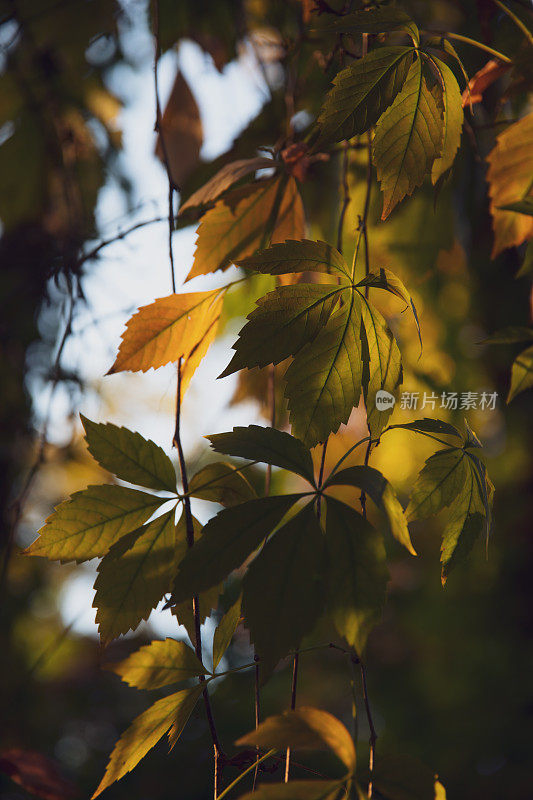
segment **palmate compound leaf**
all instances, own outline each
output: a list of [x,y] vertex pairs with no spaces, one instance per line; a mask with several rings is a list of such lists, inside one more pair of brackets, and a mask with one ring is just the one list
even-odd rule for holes
[[80,415],[85,431],[89,452],[103,468],[115,474],[117,478],[135,484],[158,490],[162,490],[176,493],[176,475],[172,462],[162,449],[152,441],[144,439],[140,434],[109,423],[103,424],[94,422]]
[[379,622],[386,597],[386,587],[388,576],[384,544],[381,535],[356,510],[328,496],[326,506],[326,544],[327,552],[326,585],[327,608],[340,635],[360,653],[364,646],[369,632]]
[[360,465],[346,468],[330,475],[324,484],[324,490],[330,486],[347,485],[357,487],[366,493],[382,513],[388,529],[392,536],[404,546],[412,555],[416,555],[410,537],[407,525],[406,515],[400,503],[392,486],[380,472],[372,467]]
[[260,498],[225,509],[210,519],[204,527],[202,536],[180,563],[173,590],[173,598],[176,603],[181,603],[221,582],[235,569],[241,566],[246,559],[277,527],[286,513],[302,495],[294,494]]
[[518,355],[513,363],[511,373],[511,383],[507,400],[508,404],[520,393],[533,387],[533,346],[530,346]]
[[507,128],[497,137],[496,144],[487,159],[489,166],[487,173],[487,179],[489,184],[490,208],[493,220],[494,238],[492,257],[494,258],[506,248],[518,245],[533,235],[533,219],[524,214],[502,209],[501,207],[531,193],[531,187],[533,172],[533,112]]
[[232,506],[253,499],[257,496],[255,490],[243,474],[230,464],[223,462],[214,462],[199,470],[189,481],[189,494],[193,497],[219,503],[224,506]]
[[216,628],[213,639],[213,672],[220,662],[230,644],[241,618],[242,597],[240,595],[233,605],[228,610],[221,619]]
[[238,800],[334,800],[338,798],[340,789],[345,781],[305,780],[292,780],[288,783],[267,783],[257,786],[254,791],[241,796]]
[[448,520],[444,529],[441,550],[442,581],[445,582],[450,571],[458,562],[466,557],[484,526],[489,532],[493,488],[482,462],[467,451],[461,448],[444,448],[428,458],[415,483],[406,513],[409,520],[423,519],[438,513],[446,507],[450,508]]
[[100,486],[89,486],[86,490],[74,493],[70,499],[61,503],[46,520],[45,524],[39,531],[39,537],[23,552],[32,556],[42,556],[65,563],[71,561],[81,562],[96,557],[103,557],[112,545],[124,535],[142,525],[167,499],[122,486],[102,485]]
[[265,750],[275,749],[282,750],[289,748],[297,750],[316,750],[329,749],[341,760],[351,775],[354,771],[356,764],[356,755],[352,738],[345,726],[335,717],[329,713],[312,707],[302,707],[291,711],[286,711],[279,715],[270,717],[260,724],[256,730],[249,733],[235,743],[239,746],[255,746]]
[[214,207],[205,214],[198,229],[198,237],[193,266],[187,277],[188,280],[200,275],[226,269],[238,260],[250,255],[268,243],[268,237],[273,243],[296,237],[303,237],[305,230],[305,218],[302,201],[294,178],[280,178],[256,183],[233,191],[218,201]]
[[155,689],[174,684],[195,677],[208,674],[207,670],[202,665],[191,648],[183,642],[170,638],[160,641],[154,641],[136,651],[123,661],[107,665],[107,669],[119,675],[126,684],[139,689]]
[[368,33],[380,33],[399,30],[405,30],[411,37],[416,46],[419,42],[419,34],[417,26],[409,16],[402,10],[394,7],[379,7],[372,9],[357,11],[338,17],[317,28],[318,32],[331,32],[341,34]]
[[376,49],[337,74],[333,87],[327,96],[318,118],[320,129],[318,144],[349,139],[368,130],[391,104],[402,88],[406,79],[413,60],[414,49],[410,47],[393,46]]
[[124,536],[112,546],[99,565],[95,586],[96,592],[93,604],[97,609],[96,619],[101,639],[104,644],[136,627],[142,620],[147,618],[166,592],[170,590],[177,563],[182,556],[186,545],[180,535],[180,527],[175,525],[175,508],[151,522]]
[[219,377],[225,377],[243,368],[263,367],[270,363],[276,364],[297,353],[299,349],[317,336],[326,323],[339,299],[341,290],[338,286],[299,283],[295,285],[280,286],[257,301],[257,307],[248,316],[248,321],[239,334],[239,338],[233,347],[236,352],[229,364]]
[[419,57],[411,66],[406,80],[401,91],[377,123],[373,143],[373,159],[384,196],[382,219],[386,219],[394,208],[406,195],[410,195],[416,187],[421,185],[425,176],[431,171],[434,160],[442,154],[443,126],[442,113],[426,83],[423,71],[422,62]]
[[177,692],[159,700],[137,717],[119,739],[111,755],[103,778],[91,799],[93,800],[113,783],[135,768],[138,763],[170,728],[171,746],[179,738],[203,690],[202,684]]
[[266,463],[286,469],[299,475],[314,485],[314,468],[310,452],[299,440],[274,428],[252,425],[245,427],[236,427],[230,432],[210,435],[205,437],[211,442],[211,446],[216,452]]
[[243,608],[245,623],[250,632],[250,638],[260,659],[260,674],[263,681],[270,674],[280,660],[288,654],[290,650],[298,648],[303,637],[312,631],[323,609],[324,599],[323,575],[325,544],[324,536],[314,510],[313,503],[309,503],[276,532],[249,566],[243,581]]
[[172,362],[177,363],[181,358],[181,387],[184,392],[193,374],[214,338],[222,308],[224,291],[217,289],[212,291],[183,294],[174,294],[157,300],[150,304],[139,309],[127,323],[117,357],[108,374],[126,370],[135,371],[145,371],[158,368]]
[[226,191],[243,178],[260,169],[273,168],[277,167],[277,162],[270,158],[262,157],[247,159],[240,159],[225,165],[206,183],[191,195],[185,203],[180,207],[178,215],[180,217],[193,211],[201,211],[201,207],[211,205]]
[[462,129],[464,117],[461,94],[457,81],[451,69],[440,59],[435,56],[430,56],[430,62],[436,70],[439,82],[435,88],[437,95],[437,101],[442,104],[443,118],[443,138],[441,155],[434,160],[431,172],[431,180],[434,185],[451,169],[458,149],[460,145]]
[[282,243],[274,244],[269,248],[260,250],[252,255],[237,262],[237,266],[264,274],[277,275],[282,275],[293,273],[316,272],[336,275],[350,279],[350,275],[344,259],[338,250],[325,242],[302,239],[298,240],[291,239]]

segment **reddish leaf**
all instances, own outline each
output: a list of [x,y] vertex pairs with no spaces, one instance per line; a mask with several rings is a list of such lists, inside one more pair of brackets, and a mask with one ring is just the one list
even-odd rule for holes
[[0,753],[0,771],[8,775],[13,781],[21,786],[28,792],[46,800],[66,800],[78,796],[78,790],[72,783],[62,776],[56,763],[41,753],[17,748],[11,748]]

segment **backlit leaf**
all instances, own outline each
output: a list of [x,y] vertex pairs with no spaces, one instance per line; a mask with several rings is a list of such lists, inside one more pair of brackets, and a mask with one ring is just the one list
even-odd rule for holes
[[216,452],[271,464],[296,473],[310,482],[314,484],[314,468],[310,452],[299,440],[274,428],[252,425],[245,427],[235,427],[232,432],[211,435],[206,437]]
[[112,546],[99,565],[95,587],[96,591],[93,606],[97,608],[96,619],[102,641],[106,643],[136,627],[142,620],[147,618],[166,592],[170,590],[176,566],[177,535],[174,520],[175,510],[173,509],[154,521],[126,535]]
[[238,800],[334,800],[337,796],[343,782],[335,781],[329,781],[315,780],[313,781],[301,780],[296,781],[292,780],[288,783],[267,783],[257,786],[254,791],[241,796]]
[[89,452],[103,468],[108,470],[124,481],[154,489],[176,493],[176,475],[172,462],[162,449],[152,441],[144,439],[140,434],[109,423],[103,424],[94,422],[80,415],[85,431]]
[[381,288],[389,292],[402,300],[411,308],[417,328],[420,343],[422,344],[420,326],[417,311],[411,296],[404,284],[391,270],[384,268],[377,270],[371,270],[368,275],[357,284],[357,287]]
[[195,677],[208,674],[190,647],[182,641],[168,638],[163,641],[156,640],[134,652],[126,659],[118,663],[111,664],[106,667],[121,677],[128,685],[141,689],[155,689],[183,681]]
[[487,159],[489,166],[487,173],[487,178],[489,185],[490,207],[493,220],[494,238],[492,257],[495,257],[506,248],[518,245],[533,235],[533,218],[515,211],[504,210],[500,207],[524,197],[531,192],[533,169],[533,112],[511,125],[497,137],[496,144]]
[[306,343],[313,340],[327,322],[339,297],[340,291],[339,287],[327,285],[301,283],[294,285],[277,287],[274,291],[260,298],[257,302],[258,307],[248,315],[248,321],[239,334],[239,338],[233,347],[236,352],[228,366],[219,377],[224,377],[244,368],[263,367],[270,363],[277,364],[296,353]]
[[381,536],[356,510],[328,496],[326,523],[327,567],[327,598],[328,610],[339,633],[357,652],[361,652],[371,628],[380,620],[386,597],[386,587],[388,575],[385,559],[385,550]]
[[204,687],[200,686],[183,690],[160,699],[135,719],[128,729],[124,732],[118,741],[110,757],[104,776],[91,800],[95,798],[113,783],[135,768],[138,763],[172,726],[180,734],[188,720]]
[[185,203],[180,207],[178,216],[183,216],[183,214],[211,204],[241,179],[260,169],[276,167],[276,162],[272,159],[261,157],[247,159],[240,159],[225,165],[206,183],[191,195]]
[[343,275],[349,279],[349,273],[343,257],[335,248],[323,241],[301,240],[291,240],[276,244],[267,249],[260,250],[247,258],[239,261],[237,266],[265,274],[278,275],[290,273],[318,272],[322,273]]
[[391,428],[402,428],[402,429],[418,431],[425,433],[445,434],[460,437],[461,435],[458,429],[449,423],[437,419],[425,418],[407,423],[390,425]]
[[442,147],[443,129],[442,114],[424,78],[421,59],[419,57],[411,66],[406,80],[401,91],[377,123],[373,143],[373,159],[384,196],[382,219],[386,219],[394,208],[406,195],[410,195],[416,187],[421,185],[425,177],[431,170],[434,160],[440,155]]
[[194,169],[198,161],[203,138],[203,131],[199,108],[186,80],[181,71],[178,71],[169,98],[168,102],[159,125],[160,130],[156,146],[156,153],[163,163],[168,159],[168,164],[173,181],[178,187],[182,184]]
[[[37,751],[15,747],[0,749],[0,773],[6,775],[26,792],[43,800],[75,800],[78,796],[78,788],[62,774],[57,763],[50,758]],[[10,795],[6,784],[6,790],[2,793]]]
[[240,596],[237,600],[224,615],[218,624],[213,637],[213,671],[215,670],[230,644],[241,618],[241,606],[242,600]]
[[225,506],[230,506],[253,499],[257,494],[245,476],[231,465],[223,462],[213,462],[200,470],[189,480],[189,494],[194,497],[218,503]]
[[367,413],[367,423],[372,437],[377,438],[387,423],[394,409],[393,397],[397,400],[403,375],[401,357],[397,342],[383,317],[373,304],[365,298],[362,298],[361,308],[362,314],[361,337],[362,348],[363,374],[362,382]]
[[278,525],[291,506],[299,499],[300,495],[286,495],[261,498],[243,503],[221,511],[204,526],[202,537],[187,554],[180,564],[173,591],[175,602],[179,603],[221,582],[235,569],[241,566],[246,559]]
[[533,387],[533,345],[518,355],[512,365],[511,378],[511,384],[507,400],[509,402],[522,392]]
[[398,30],[405,30],[411,37],[415,44],[419,44],[419,35],[417,26],[405,12],[395,7],[380,7],[367,10],[356,11],[336,18],[332,21],[328,21],[325,26],[320,26],[319,31],[347,34],[360,33],[379,33]]
[[215,334],[223,303],[223,292],[218,290],[185,294],[174,294],[157,300],[150,304],[139,309],[127,323],[116,361],[109,371],[109,374],[125,370],[144,371],[182,360],[182,393],[208,347],[201,347],[205,340],[209,346]]
[[460,145],[463,120],[464,116],[462,106],[461,93],[456,79],[451,69],[439,58],[432,56],[431,60],[437,70],[440,84],[437,88],[441,90],[443,109],[443,132],[442,153],[433,163],[431,174],[433,185],[452,167],[456,153]]
[[359,488],[368,495],[383,514],[392,535],[414,555],[416,554],[410,539],[405,513],[391,485],[381,473],[372,467],[360,465],[346,468],[329,476],[323,488],[336,485],[351,485]]
[[302,202],[294,178],[289,178],[286,182],[279,179],[262,181],[233,191],[218,201],[214,207],[205,214],[199,227],[194,262],[187,279],[228,268],[231,264],[250,255],[258,248],[268,244],[267,226],[272,229],[270,241],[279,242],[291,238],[304,236],[305,221]]
[[238,746],[256,746],[265,750],[273,749],[283,750],[287,748],[302,750],[330,749],[344,764],[351,773],[355,770],[356,756],[352,738],[343,724],[328,712],[309,707],[302,707],[295,710],[285,712],[279,715],[270,717],[260,724],[256,730],[251,732],[236,742]]
[[406,513],[409,520],[421,519],[436,514],[443,508],[450,505],[454,501],[466,480],[467,465],[464,450],[457,448],[451,448],[438,451],[428,459],[418,476],[412,489],[409,503]]
[[125,534],[139,527],[167,500],[157,496],[121,486],[103,485],[99,486],[89,486],[86,490],[74,493],[70,499],[58,505],[39,532],[40,536],[26,549],[25,553],[34,556],[44,556],[52,560],[81,562],[96,557],[102,557],[115,542]]
[[513,211],[530,216],[533,216],[533,197],[526,197],[515,201],[499,207],[503,210]]
[[325,441],[331,433],[335,433],[342,423],[347,423],[352,409],[358,405],[361,390],[362,370],[360,333],[361,321],[361,303],[359,294],[352,290],[342,306],[334,312],[324,327],[314,340],[299,350],[286,373],[286,390],[293,433],[309,447]]
[[243,582],[243,607],[246,624],[250,631],[250,638],[260,659],[260,670],[263,678],[271,672],[279,661],[288,654],[291,649],[297,649],[303,637],[312,631],[324,606],[323,574],[325,541],[311,502],[306,507],[288,521],[267,543],[249,567]]
[[356,61],[337,74],[318,118],[320,129],[319,146],[324,141],[333,142],[351,138],[368,130],[391,104],[402,88],[413,60],[413,49],[408,47],[394,46],[375,49],[362,59]]
[[465,460],[465,478],[455,501],[451,507],[449,517],[443,532],[441,551],[441,567],[442,583],[445,583],[451,570],[459,561],[464,560],[471,550],[476,540],[482,531],[486,520],[486,510],[483,490],[474,468],[470,460]]

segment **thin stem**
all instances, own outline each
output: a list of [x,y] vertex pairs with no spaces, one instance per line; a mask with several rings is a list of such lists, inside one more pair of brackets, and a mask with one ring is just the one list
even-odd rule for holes
[[[363,517],[366,519],[367,515],[366,506],[366,493],[361,490],[360,499],[362,510]],[[372,443],[372,439],[369,437],[365,454],[364,465],[368,466],[371,451]]]
[[526,37],[530,45],[533,45],[533,35],[519,17],[512,12],[509,8],[507,8],[501,0],[492,0],[514,23],[522,32]]
[[349,141],[345,140],[343,144],[343,158],[341,176],[341,189],[343,199],[338,223],[337,236],[337,250],[342,253],[342,246],[344,219],[351,199],[349,192],[348,176],[349,156]]
[[[322,453],[319,471],[318,482],[318,489],[320,490],[322,486],[325,466],[327,446],[328,446],[329,436],[324,443]],[[317,516],[320,520],[321,512],[321,507],[322,495],[320,492],[317,496]]]
[[110,238],[102,241],[88,252],[84,254],[77,260],[76,265],[78,267],[85,263],[85,262],[94,258],[101,250],[110,245],[125,238],[131,233],[146,226],[157,223],[167,221],[167,217],[159,216],[152,219],[139,222]]
[[[275,389],[276,391],[275,382],[275,365],[271,365],[269,372],[268,386],[269,390],[271,413],[271,427],[275,429],[276,423],[276,398]],[[267,464],[265,483],[265,496],[268,496],[270,493],[272,466]]]
[[373,777],[375,757],[375,748],[377,739],[377,735],[374,724],[369,701],[366,676],[366,671],[363,661],[357,656],[353,656],[354,664],[359,664],[361,676],[363,699],[370,733],[369,742],[370,746],[369,763],[369,771],[370,773],[367,797],[371,800],[373,796]]
[[[260,671],[259,659],[256,655],[255,659],[254,682],[254,694],[255,716],[255,729],[258,729],[260,722],[261,712],[260,689],[260,676],[259,669]],[[252,793],[255,792],[259,768],[259,748],[256,748],[257,752],[252,789]]]
[[[296,651],[293,662],[293,670],[291,692],[290,710],[294,711],[296,707],[296,702],[297,686],[299,663],[299,652]],[[284,782],[287,783],[289,779],[290,767],[290,759],[291,749],[287,748],[286,754],[285,769]]]
[[[256,768],[256,763],[255,761],[245,770],[230,784],[221,793],[218,797],[218,800],[223,800],[223,798],[227,796],[235,786],[239,784],[241,780],[253,770]],[[276,749],[270,749],[267,753],[260,757],[257,763],[261,763],[276,753]]]
[[476,47],[487,52],[498,59],[505,63],[512,64],[512,59],[498,51],[482,43],[465,36],[447,31],[420,30],[421,34],[427,34],[433,36],[444,36]]
[[[331,478],[338,470],[341,465],[351,454],[358,447],[362,444],[369,441],[372,437],[368,436],[360,440],[352,446],[346,452],[339,460],[331,471],[329,477]],[[375,443],[379,440],[374,440]]]

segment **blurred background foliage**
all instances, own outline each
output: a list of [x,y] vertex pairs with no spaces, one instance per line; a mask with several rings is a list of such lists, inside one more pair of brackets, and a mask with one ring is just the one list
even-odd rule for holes
[[[0,756],[12,747],[35,751],[53,759],[81,797],[94,791],[116,737],[145,706],[142,694],[127,688],[101,665],[129,653],[151,635],[148,627],[101,652],[97,640],[67,623],[60,602],[63,583],[77,570],[19,555],[56,503],[77,489],[106,478],[88,457],[74,417],[87,396],[98,391],[109,419],[124,401],[124,388],[135,394],[139,416],[152,402],[171,427],[172,408],[137,392],[140,382],[93,385],[62,360],[63,346],[87,300],[83,284],[99,262],[87,256],[103,239],[96,207],[101,193],[111,183],[123,193],[126,208],[133,208],[132,175],[122,153],[120,90],[130,71],[152,70],[153,53],[136,45],[149,37],[154,15],[143,0],[0,0],[0,283],[1,391],[0,496],[6,574],[2,584],[0,646]],[[523,247],[508,249],[491,261],[493,237],[485,183],[486,157],[503,125],[525,112],[531,87],[531,63],[520,33],[491,0],[407,0],[401,4],[424,29],[457,31],[516,57],[522,68],[499,78],[470,113],[453,176],[435,198],[429,183],[380,224],[381,198],[373,183],[369,233],[373,263],[388,266],[410,287],[421,319],[425,347],[421,359],[415,326],[396,300],[377,299],[403,346],[405,391],[498,391],[496,411],[469,412],[469,420],[484,442],[496,491],[494,533],[487,560],[482,543],[442,590],[438,571],[439,519],[419,524],[413,532],[419,560],[391,547],[389,601],[382,624],[371,633],[366,656],[370,695],[378,725],[378,754],[408,754],[437,769],[451,800],[523,800],[532,796],[530,743],[533,738],[531,528],[533,479],[531,394],[525,393],[505,407],[513,348],[479,344],[490,333],[508,325],[529,325],[531,313],[530,277],[515,278],[524,256]],[[297,55],[294,47],[314,3],[303,0],[160,0],[157,25],[162,53],[178,48],[183,40],[195,42],[209,64],[224,75],[237,62],[254,72],[260,98],[257,113],[224,152],[208,159],[201,148],[206,128],[195,97],[196,82],[176,73],[162,122],[171,139],[173,173],[185,199],[225,163],[280,144],[315,116],[339,62],[324,63],[307,37]],[[108,791],[110,797],[207,798],[211,751],[201,708],[169,758],[162,743],[134,771]],[[311,165],[301,185],[310,236],[335,242],[340,200],[341,150]],[[328,649],[304,656],[299,701],[327,708],[349,724],[351,705],[348,664]],[[218,720],[228,744],[253,726],[253,675],[243,672],[219,682],[213,699]],[[398,430],[386,436],[371,461],[405,492],[432,447]],[[224,342],[230,345],[256,297],[270,288],[266,277],[232,290],[225,305]],[[357,149],[350,153],[348,208],[344,247],[350,252],[366,186],[366,156]],[[267,375],[256,369],[240,376],[231,403],[269,418]],[[60,387],[68,399],[62,442],[48,441],[40,398]],[[264,689],[263,714],[273,713],[287,706],[291,672],[285,665]],[[364,415],[357,411],[328,447],[330,465],[365,432]],[[460,49],[469,76],[485,65],[486,55],[472,47]],[[249,659],[247,633],[240,632],[229,654],[228,666]],[[0,797],[15,800],[28,794],[5,776],[0,776]],[[197,442],[188,452],[191,463],[205,463],[211,456]],[[360,758],[364,761],[368,731],[359,721]],[[278,425],[283,423],[282,386],[278,380]],[[525,18],[528,4],[512,1],[514,11]],[[204,382],[195,391],[210,393],[216,389]],[[155,103],[142,112],[154,119]],[[220,608],[231,602],[230,586]],[[326,629],[314,641],[329,641]],[[447,418],[461,424],[461,412]],[[127,254],[120,266],[127,277]]]

